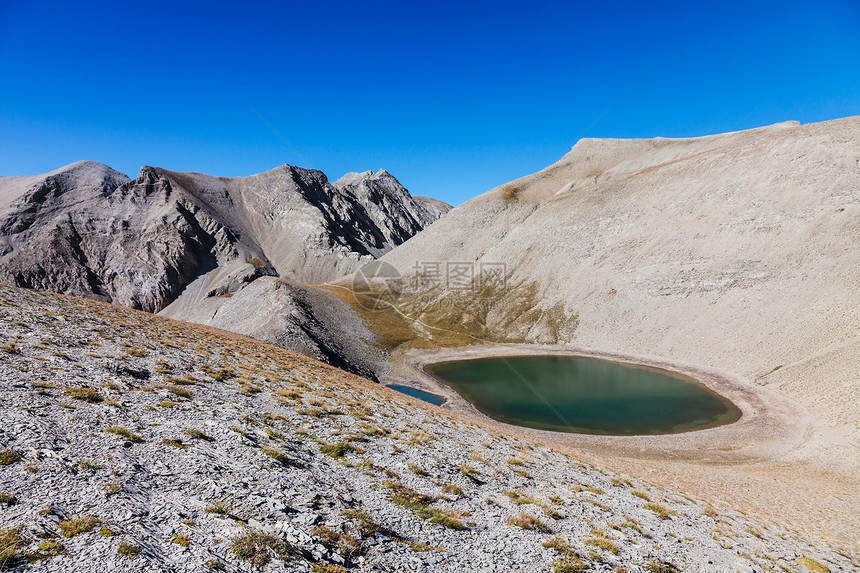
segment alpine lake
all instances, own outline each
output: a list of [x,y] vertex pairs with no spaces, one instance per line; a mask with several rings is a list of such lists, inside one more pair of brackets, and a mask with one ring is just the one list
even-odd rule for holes
[[742,412],[729,400],[691,378],[670,371],[589,357],[554,355],[536,356],[493,357],[435,363],[425,367],[425,371],[440,382],[450,387],[484,414],[498,421],[536,429],[586,434],[627,435],[671,434],[716,427],[738,421]]

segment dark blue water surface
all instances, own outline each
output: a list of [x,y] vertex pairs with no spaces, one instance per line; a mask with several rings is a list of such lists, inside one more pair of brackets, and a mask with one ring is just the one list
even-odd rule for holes
[[439,395],[402,385],[388,385],[387,387],[397,391],[419,399],[421,400],[438,406],[445,402],[445,398]]
[[521,356],[476,359],[439,363],[426,366],[426,371],[440,381],[450,386],[485,414],[500,421],[538,429],[591,434],[634,435],[675,433],[718,426],[739,420],[741,412],[734,404],[696,381],[672,372],[586,357],[564,356]]

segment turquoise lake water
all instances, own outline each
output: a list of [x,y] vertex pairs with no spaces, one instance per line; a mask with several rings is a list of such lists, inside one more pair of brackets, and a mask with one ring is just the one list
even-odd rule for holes
[[632,435],[676,433],[713,427],[733,422],[740,418],[741,411],[728,400],[693,380],[672,372],[586,357],[562,356],[520,356],[476,359],[431,364],[424,369],[438,380],[451,387],[485,414],[502,422],[539,429],[590,434]]

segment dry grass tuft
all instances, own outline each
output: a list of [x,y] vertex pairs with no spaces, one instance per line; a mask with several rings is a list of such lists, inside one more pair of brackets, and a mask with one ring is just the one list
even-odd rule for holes
[[524,513],[520,513],[516,515],[508,517],[505,522],[507,525],[516,526],[528,530],[536,530],[545,533],[549,533],[550,531],[549,527],[533,516]]
[[63,535],[68,538],[71,538],[81,534],[86,533],[92,530],[101,523],[99,519],[92,516],[86,516],[81,518],[59,521],[58,525]]

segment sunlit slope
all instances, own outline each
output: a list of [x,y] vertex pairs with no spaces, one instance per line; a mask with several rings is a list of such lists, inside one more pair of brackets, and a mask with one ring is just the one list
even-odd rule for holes
[[417,310],[409,293],[400,298],[425,335],[444,343],[445,331],[468,331],[483,339],[560,343],[655,356],[722,369],[771,386],[800,401],[835,430],[856,440],[860,434],[858,391],[860,373],[860,118],[854,117],[803,126],[792,122],[747,131],[690,139],[614,140],[582,139],[561,160],[542,171],[493,189],[451,211],[443,219],[383,257],[406,276],[429,261],[471,263],[477,277],[481,264],[503,263],[508,274],[505,290],[488,292],[477,280],[472,290],[436,292],[436,302]]

